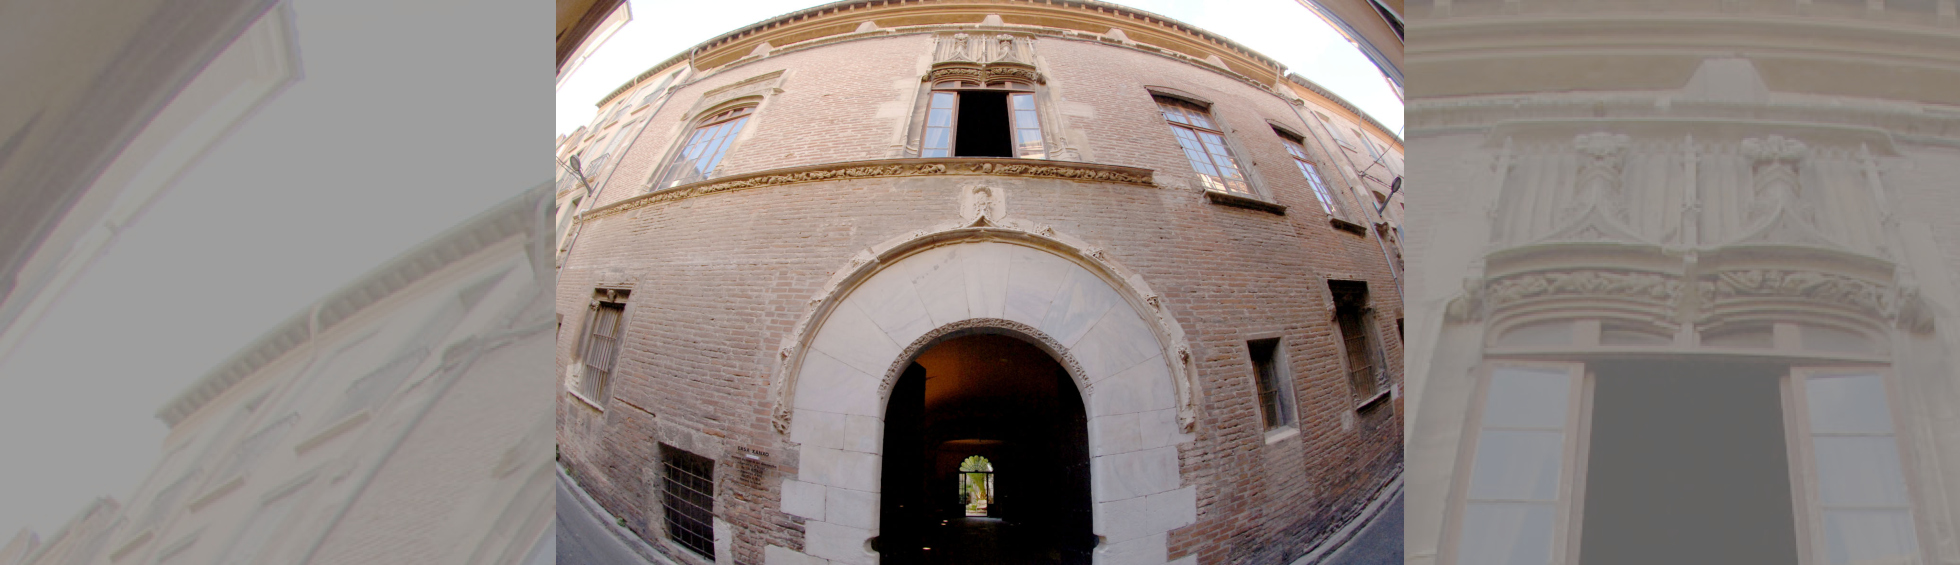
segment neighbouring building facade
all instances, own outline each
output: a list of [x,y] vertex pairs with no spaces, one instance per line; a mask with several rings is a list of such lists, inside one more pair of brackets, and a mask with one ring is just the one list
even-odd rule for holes
[[1410,6],[1413,27],[1422,38],[1409,52],[1411,181],[1422,196],[1409,208],[1410,410],[1407,535],[1411,564],[1795,563],[1809,565],[1960,564],[1960,362],[1960,229],[1954,179],[1960,177],[1960,49],[1953,2],[1734,1],[1693,3],[1438,0]]
[[171,428],[154,467],[125,504],[103,497],[47,537],[23,531],[0,547],[0,565],[96,565],[441,563],[538,565],[553,562],[552,422],[534,375],[547,369],[552,341],[550,187],[540,185],[393,260],[286,321],[212,371],[157,412]]
[[1258,53],[1189,25],[1116,5],[1082,1],[910,0],[830,3],[729,32],[656,65],[603,101],[595,124],[560,139],[558,159],[582,165],[559,182],[558,439],[561,462],[594,499],[670,560],[688,564],[986,562],[1127,563],[1288,563],[1323,546],[1401,472],[1401,302],[1395,266],[1399,205],[1381,217],[1400,159],[1399,140],[1356,111]]

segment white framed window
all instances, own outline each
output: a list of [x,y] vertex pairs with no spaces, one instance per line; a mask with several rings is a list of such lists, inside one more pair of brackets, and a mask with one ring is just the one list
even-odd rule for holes
[[936,83],[930,92],[920,157],[1008,157],[1043,160],[1047,154],[1039,120],[1033,85],[1017,81],[982,82],[962,80],[949,80]]
[[1790,391],[1791,464],[1797,479],[1800,550],[1808,554],[1805,563],[1818,565],[1925,564],[1919,540],[1909,484],[1899,436],[1889,371],[1851,367],[1799,367],[1791,370]]
[[1578,553],[1585,442],[1584,407],[1589,380],[1582,364],[1498,360],[1486,365],[1479,373],[1474,404],[1467,415],[1465,448],[1459,452],[1458,472],[1450,520],[1454,525],[1448,545],[1456,549],[1444,563],[1456,565],[1545,565],[1574,562]]

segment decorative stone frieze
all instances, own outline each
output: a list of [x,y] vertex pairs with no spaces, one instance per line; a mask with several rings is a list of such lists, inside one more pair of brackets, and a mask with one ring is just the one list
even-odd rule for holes
[[1492,281],[1485,286],[1481,298],[1492,308],[1532,298],[1559,296],[1573,296],[1595,298],[1627,298],[1655,301],[1671,305],[1680,297],[1683,282],[1677,277],[1653,273],[1609,270],[1585,269],[1569,271],[1529,273],[1505,277]]
[[932,159],[899,159],[837,163],[780,169],[716,178],[636,196],[587,212],[581,220],[589,221],[655,204],[722,192],[764,187],[834,180],[949,175],[992,175],[1123,183],[1142,186],[1153,186],[1153,172],[1147,169],[1109,165],[1039,160],[1018,160],[991,158],[936,158]]

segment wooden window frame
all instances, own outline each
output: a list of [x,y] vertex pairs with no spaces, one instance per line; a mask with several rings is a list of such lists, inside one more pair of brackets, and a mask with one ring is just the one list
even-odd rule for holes
[[1476,456],[1482,440],[1483,423],[1494,373],[1501,367],[1566,371],[1571,385],[1567,392],[1565,418],[1560,456],[1560,481],[1553,520],[1551,559],[1553,565],[1578,564],[1583,527],[1585,486],[1591,434],[1591,422],[1596,376],[1584,362],[1490,359],[1479,364],[1476,370],[1471,402],[1465,414],[1462,438],[1459,442],[1444,521],[1444,538],[1438,553],[1438,565],[1459,565],[1462,559],[1463,535]]
[[[1373,319],[1376,313],[1374,308],[1367,303],[1368,291],[1365,281],[1353,280],[1330,279],[1326,281],[1329,294],[1334,332],[1337,339],[1336,347],[1340,354],[1343,379],[1349,386],[1355,409],[1359,410],[1375,404],[1387,397],[1392,386],[1383,379],[1388,370],[1385,348]],[[1350,336],[1348,329],[1342,327],[1342,314],[1351,309],[1342,307],[1341,292],[1334,289],[1335,284],[1352,284],[1359,287],[1361,296],[1351,307],[1358,336]],[[1366,392],[1357,387],[1354,379],[1356,359],[1349,347],[1352,339],[1359,339],[1365,350],[1362,355],[1372,369],[1369,376],[1371,385]]]
[[[1152,101],[1166,125],[1172,129],[1174,141],[1203,186],[1207,190],[1266,201],[1272,200],[1255,187],[1250,170],[1240,164],[1225,125],[1212,113],[1212,105],[1152,91]],[[1180,130],[1187,132],[1196,140],[1206,160],[1204,164],[1221,173],[1217,175],[1204,173],[1192,152],[1177,135]],[[1217,146],[1225,152],[1222,156],[1213,151],[1204,140],[1204,134],[1215,135],[1219,140]],[[1236,180],[1225,178],[1219,161],[1221,157],[1240,177]],[[1190,115],[1201,116],[1207,125],[1191,123]],[[1177,111],[1185,118],[1182,123],[1171,116],[1172,109]]]
[[1274,132],[1282,139],[1283,145],[1306,181],[1330,218],[1353,223],[1351,212],[1347,208],[1347,204],[1338,198],[1321,173],[1319,163],[1310,158],[1304,144],[1304,139],[1275,127]]
[[[759,111],[760,101],[751,98],[703,111],[700,118],[693,121],[694,125],[686,130],[687,134],[679,137],[650,184],[650,191],[660,191],[714,178],[738,138],[749,129],[750,122]],[[707,144],[696,157],[714,152],[714,157],[705,171],[699,168],[695,160],[687,157],[690,148],[695,146],[707,130],[738,120],[742,122],[727,131],[715,134],[715,138],[702,142]],[[694,169],[694,174],[683,173],[684,169]],[[700,178],[687,178],[696,175]]]
[[[967,92],[1002,92],[1007,105],[1005,111],[1008,118],[1008,137],[1013,159],[1047,159],[1052,152],[1047,141],[1046,128],[1042,127],[1040,116],[1042,106],[1034,84],[1021,81],[1001,80],[988,82],[960,79],[948,79],[933,83],[926,91],[924,112],[919,121],[919,156],[925,158],[953,158],[958,154],[960,94]],[[947,126],[933,126],[931,122],[934,110],[933,101],[940,94],[950,94],[954,98],[947,114]],[[1033,124],[1024,124],[1016,115],[1014,100],[1016,96],[1027,96],[1037,117]],[[1025,151],[1019,140],[1020,131],[1030,129],[1037,131],[1043,145],[1039,151]],[[933,129],[947,130],[947,144],[945,148],[927,147]],[[946,154],[939,155],[933,153],[942,149]]]
[[1809,382],[1812,377],[1853,376],[1876,376],[1883,384],[1892,437],[1900,460],[1901,480],[1906,491],[1906,513],[1911,524],[1919,563],[1931,564],[1928,540],[1932,538],[1916,501],[1924,500],[1911,448],[1913,431],[1901,414],[1903,394],[1891,367],[1866,365],[1811,365],[1791,364],[1782,381],[1786,438],[1788,453],[1799,565],[1824,565],[1828,558],[1827,534],[1823,521],[1824,506],[1821,500],[1821,481],[1808,403]]

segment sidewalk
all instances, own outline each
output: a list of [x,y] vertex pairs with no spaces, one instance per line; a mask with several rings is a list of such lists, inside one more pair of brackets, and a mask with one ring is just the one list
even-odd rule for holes
[[1328,545],[1295,561],[1290,565],[1400,565],[1404,562],[1403,543],[1403,484],[1399,476],[1363,510],[1361,517],[1334,534]]
[[618,520],[603,510],[560,467],[557,471],[556,526],[556,563],[563,565],[675,565],[661,556],[636,535],[618,524]]

